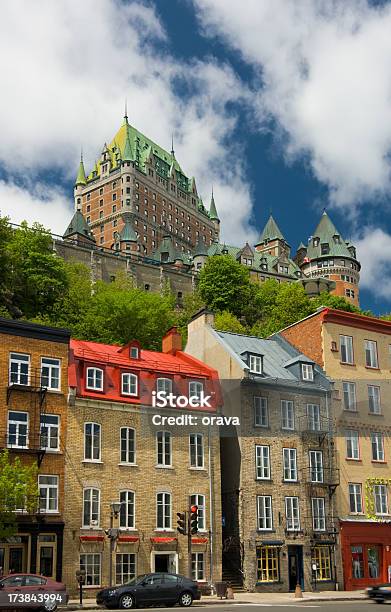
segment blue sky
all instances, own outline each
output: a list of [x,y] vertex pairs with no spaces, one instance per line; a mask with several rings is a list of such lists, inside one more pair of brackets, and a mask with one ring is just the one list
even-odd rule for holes
[[212,185],[222,222],[223,238],[231,244],[253,243],[271,211],[293,249],[311,235],[325,207],[344,237],[356,241],[363,267],[361,305],[376,312],[391,311],[391,220],[390,216],[391,84],[391,2],[370,3],[360,0],[347,0],[343,3],[317,0],[242,0],[239,4],[226,0],[178,0],[86,2],[38,0],[40,11],[26,0],[8,4],[0,24],[0,52],[11,59],[0,68],[4,92],[0,104],[0,210],[16,222],[36,219],[61,234],[72,212],[72,186],[82,145],[87,168],[93,164],[105,141],[110,141],[122,121],[124,98],[128,100],[130,122],[162,145],[170,148],[170,135],[174,131],[176,156],[187,173],[196,177],[199,191],[208,204]]

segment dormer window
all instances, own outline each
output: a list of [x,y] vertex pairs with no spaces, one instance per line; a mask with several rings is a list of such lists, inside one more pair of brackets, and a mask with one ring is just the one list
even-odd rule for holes
[[121,378],[122,386],[121,391],[123,395],[136,396],[138,395],[138,378],[135,374],[129,373],[123,373]]
[[263,358],[262,356],[252,355],[250,355],[249,362],[249,364],[250,372],[258,374],[262,374],[263,370],[263,363],[262,365]]
[[261,263],[261,267],[263,270],[267,270],[267,264],[265,263]]
[[131,346],[130,349],[130,358],[133,359],[139,359],[140,353],[139,347],[135,346]]
[[334,242],[338,244],[340,243],[340,236],[337,234],[333,236]]
[[313,238],[313,245],[314,247],[318,247],[319,246],[319,242],[320,242],[319,238]]
[[322,243],[321,248],[321,253],[322,255],[326,255],[329,254],[330,250],[329,244],[327,243]]
[[103,391],[103,370],[99,368],[89,367],[86,373],[86,388],[92,390],[99,391]]
[[301,369],[302,375],[302,379],[306,381],[313,381],[314,379],[314,374],[313,365],[311,364],[302,364]]

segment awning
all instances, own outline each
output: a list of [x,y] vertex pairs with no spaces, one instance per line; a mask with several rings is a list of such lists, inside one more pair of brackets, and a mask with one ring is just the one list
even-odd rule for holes
[[152,537],[151,540],[151,542],[156,543],[161,543],[159,544],[165,543],[176,542],[178,538],[174,537]]
[[104,536],[102,535],[81,535],[80,537],[80,541],[85,542],[103,542],[104,540]]
[[119,542],[128,543],[132,543],[140,541],[139,540],[139,536],[122,536],[122,535],[117,538],[118,543]]
[[208,538],[204,537],[194,537],[196,538],[192,538],[192,544],[204,544],[208,542]]

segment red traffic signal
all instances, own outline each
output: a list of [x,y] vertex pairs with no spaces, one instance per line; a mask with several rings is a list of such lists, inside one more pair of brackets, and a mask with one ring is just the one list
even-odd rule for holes
[[198,531],[198,506],[193,504],[190,508],[190,532],[192,535],[197,533]]

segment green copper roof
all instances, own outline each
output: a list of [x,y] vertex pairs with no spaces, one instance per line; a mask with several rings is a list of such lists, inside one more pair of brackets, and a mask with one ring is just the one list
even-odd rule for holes
[[297,250],[298,251],[302,249],[306,249],[307,247],[302,243],[304,242],[301,242],[298,247]]
[[265,272],[281,275],[282,274],[278,269],[279,263],[288,267],[288,274],[284,273],[286,275],[297,278],[296,273],[301,270],[291,258],[278,258],[266,252],[259,252],[253,249],[248,245],[242,248],[214,242],[208,249],[208,256],[219,255],[224,251],[236,260],[240,259],[242,252],[247,258],[252,256],[253,263],[250,267],[250,269],[262,272],[261,263],[266,262],[268,267]]
[[[307,248],[307,256],[311,259],[316,259],[320,257],[334,257],[338,256],[351,258],[352,256],[345,242],[340,233],[336,228],[325,211],[324,212],[317,227],[315,230]],[[328,245],[327,253],[324,246],[322,251],[322,245]]]
[[128,131],[127,130],[125,141],[122,158],[123,161],[130,161],[130,163],[133,159],[132,150]]
[[77,234],[84,236],[90,240],[95,242],[95,239],[90,228],[80,210],[76,210],[62,238],[69,238]]
[[78,185],[86,185],[87,181],[84,168],[83,158],[81,158],[79,165],[79,167],[77,177],[75,183],[76,187]]
[[124,226],[120,233],[120,242],[137,242],[137,236],[131,222],[131,213],[123,213],[122,217],[124,221]]
[[268,242],[277,239],[286,241],[275,221],[271,214],[262,232],[258,241],[258,244],[262,243],[266,241]]
[[204,240],[200,237],[196,246],[195,250],[193,254],[194,257],[198,255],[199,256],[207,256],[208,252],[208,248]]
[[218,216],[213,193],[213,189],[212,191],[211,201],[210,205],[209,216],[211,220],[219,220],[219,218]]

